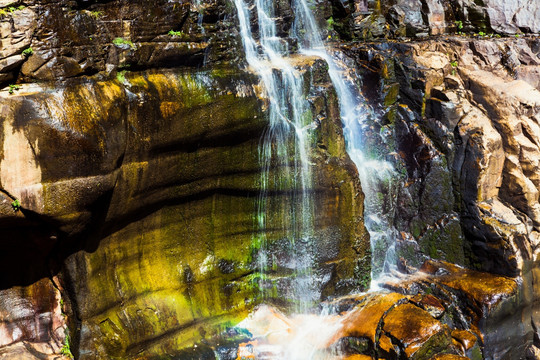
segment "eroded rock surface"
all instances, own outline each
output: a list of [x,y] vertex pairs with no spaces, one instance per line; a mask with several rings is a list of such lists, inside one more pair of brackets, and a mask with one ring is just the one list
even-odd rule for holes
[[[511,359],[511,347],[523,354],[527,346],[532,344],[536,330],[526,321],[517,320],[511,313],[517,313],[536,324],[536,306],[532,300],[538,296],[534,271],[537,265],[538,247],[537,243],[538,171],[538,118],[540,95],[536,74],[539,64],[537,38],[495,39],[465,39],[460,36],[441,40],[432,40],[406,44],[364,44],[351,49],[363,65],[367,61],[369,69],[379,69],[384,98],[373,97],[374,101],[385,104],[385,114],[379,122],[374,122],[372,133],[383,132],[389,135],[378,146],[396,150],[390,158],[404,173],[404,186],[398,197],[397,229],[401,231],[396,244],[399,271],[413,274],[426,257],[444,259],[493,273],[521,278],[519,296],[495,313],[486,324],[486,335],[493,347]],[[519,334],[514,337],[503,336],[504,331]],[[484,305],[485,299],[469,300]],[[517,327],[510,331],[511,322]]]

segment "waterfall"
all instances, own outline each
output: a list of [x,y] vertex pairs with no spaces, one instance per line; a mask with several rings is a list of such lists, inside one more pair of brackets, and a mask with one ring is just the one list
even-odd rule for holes
[[393,225],[393,213],[382,210],[383,204],[379,197],[379,190],[380,184],[387,183],[385,191],[392,191],[394,187],[391,181],[396,177],[392,165],[388,162],[375,159],[367,159],[364,154],[364,147],[362,139],[363,129],[368,118],[374,115],[362,94],[356,81],[358,77],[352,68],[347,67],[345,62],[340,60],[341,53],[336,51],[333,55],[325,47],[314,17],[308,5],[306,0],[296,0],[296,18],[294,28],[294,34],[300,45],[300,52],[306,55],[321,57],[328,65],[328,72],[338,97],[341,118],[348,153],[351,159],[356,165],[365,196],[365,224],[371,238],[372,258],[372,275],[371,290],[377,289],[378,278],[386,272],[390,272],[395,267],[394,246],[396,231]]
[[[290,50],[287,41],[277,35],[273,0],[254,0],[253,7],[248,7],[244,0],[234,0],[240,24],[240,32],[247,62],[251,70],[260,77],[268,103],[270,123],[260,142],[260,161],[263,168],[257,220],[260,231],[268,228],[269,190],[290,191],[290,218],[281,219],[282,229],[286,232],[293,250],[295,274],[292,295],[301,305],[295,309],[297,313],[306,312],[309,302],[318,300],[315,281],[311,275],[313,256],[306,247],[297,246],[299,241],[308,244],[313,231],[313,216],[316,210],[307,193],[312,185],[312,173],[309,160],[311,119],[306,119],[310,114],[302,77],[289,60]],[[297,52],[307,57],[315,57],[324,60],[328,66],[328,73],[338,98],[341,119],[348,154],[356,166],[365,196],[365,225],[370,233],[373,258],[371,289],[376,289],[377,278],[386,272],[391,271],[395,263],[393,256],[393,243],[396,236],[393,221],[392,211],[385,211],[379,197],[382,191],[389,192],[393,187],[394,170],[388,162],[366,158],[362,135],[368,119],[375,115],[363,96],[354,69],[346,65],[344,54],[326,48],[310,6],[306,0],[293,0],[291,5],[294,10],[295,19],[290,36],[298,48]],[[238,326],[250,329],[266,329],[266,324],[278,322],[282,326],[274,336],[283,337],[277,344],[258,344],[258,358],[279,359],[320,359],[335,358],[335,354],[321,352],[320,344],[313,343],[313,338],[323,342],[331,341],[342,325],[340,321],[328,322],[333,316],[296,315],[290,318],[264,306]],[[258,242],[261,247],[259,259],[259,270],[264,275],[273,261],[264,250],[267,246],[264,231],[260,232]],[[254,36],[250,23],[251,13],[258,18],[258,41]],[[264,338],[269,334],[254,331],[254,336]]]
[[198,16],[197,21],[197,25],[201,31],[201,32],[204,36],[206,33],[203,23],[204,13],[205,9],[202,3],[202,0],[194,0],[193,7],[192,11],[193,11],[197,12]]
[[[248,7],[244,0],[234,0],[239,20],[241,37],[248,65],[260,78],[269,104],[270,124],[261,141],[260,150],[260,160],[263,167],[261,179],[261,195],[259,200],[258,225],[261,230],[268,226],[268,190],[291,191],[291,219],[283,219],[282,230],[286,230],[294,255],[295,281],[292,294],[302,305],[316,299],[314,280],[310,278],[313,257],[305,248],[301,251],[296,242],[309,243],[315,209],[307,193],[311,187],[312,174],[309,162],[309,132],[311,119],[305,119],[309,113],[309,105],[306,99],[302,77],[290,62],[288,42],[277,35],[275,17],[274,0],[254,0],[253,8]],[[363,129],[368,118],[374,114],[361,93],[354,69],[347,66],[343,55],[338,51],[331,51],[326,48],[309,3],[305,0],[294,0],[291,5],[294,10],[295,18],[290,37],[298,43],[298,53],[323,59],[328,65],[328,72],[338,97],[340,112],[348,154],[357,167],[365,198],[365,225],[370,233],[373,257],[372,276],[372,289],[376,288],[377,278],[394,267],[393,249],[396,232],[393,226],[393,215],[391,211],[384,211],[380,197],[382,184],[385,192],[391,191],[394,171],[389,162],[366,158],[362,138]],[[262,274],[266,273],[271,261],[265,254],[266,240],[263,230],[258,240],[262,250],[259,259],[259,267]],[[258,40],[256,40],[250,25],[251,11],[258,18]],[[276,162],[281,169],[276,173]]]
[[[257,218],[260,233],[258,241],[261,249],[259,256],[259,269],[264,276],[273,264],[265,250],[267,245],[264,230],[268,227],[269,217],[272,208],[268,196],[268,191],[288,193],[290,197],[287,212],[278,225],[286,233],[293,256],[289,265],[294,271],[290,297],[297,302],[297,311],[305,311],[310,303],[317,300],[311,273],[313,260],[308,249],[313,228],[314,205],[307,193],[312,185],[312,174],[309,158],[310,139],[308,134],[312,128],[310,107],[305,95],[303,78],[287,57],[289,51],[287,43],[277,36],[273,1],[263,0],[255,0],[255,10],[258,20],[259,38],[256,42],[250,26],[250,14],[244,0],[234,0],[240,24],[240,32],[247,62],[251,70],[260,77],[269,106],[269,126],[262,137],[259,150],[262,173],[260,181],[262,190],[260,195]],[[273,286],[270,281],[262,285],[263,297],[265,287]]]

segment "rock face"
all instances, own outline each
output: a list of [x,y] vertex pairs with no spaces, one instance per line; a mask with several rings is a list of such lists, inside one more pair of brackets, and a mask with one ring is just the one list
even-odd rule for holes
[[[537,20],[540,15],[540,6],[536,1],[516,0],[482,0],[478,1],[468,0],[403,0],[391,1],[383,0],[370,2],[368,6],[363,5],[364,1],[356,0],[356,9],[351,8],[335,11],[332,15],[346,20],[355,35],[361,38],[375,38],[414,37],[423,38],[429,35],[438,35],[456,33],[495,33],[503,35],[511,35],[523,33],[540,33],[540,26]],[[353,11],[367,8],[372,11]]]
[[[201,9],[187,1],[159,2],[149,12],[146,2],[119,1],[88,3],[35,1],[1,18],[15,30],[6,34],[6,43],[17,43],[6,56],[17,56],[18,61],[0,70],[21,81],[42,81],[8,89],[1,94],[2,129],[0,139],[1,232],[6,240],[2,253],[0,317],[10,328],[0,333],[1,346],[11,346],[7,356],[17,357],[21,350],[47,357],[69,346],[78,359],[128,359],[173,354],[221,331],[225,325],[237,322],[262,299],[261,278],[256,261],[262,253],[256,236],[265,233],[271,251],[277,251],[286,234],[286,226],[259,228],[256,213],[261,186],[260,139],[268,124],[265,101],[256,76],[242,69],[241,56],[232,50],[239,40],[233,31],[223,32],[230,20],[223,20],[224,2],[205,2],[202,28],[197,23]],[[305,90],[313,105],[310,112],[321,121],[312,131],[311,164],[318,172],[306,194],[313,197],[318,210],[313,219],[319,297],[365,288],[369,274],[369,240],[362,223],[363,196],[354,166],[346,154],[336,98],[320,60],[298,65],[307,83],[315,84],[313,93]],[[291,208],[288,191],[270,193],[271,217],[285,218]],[[288,275],[287,254],[275,252],[276,262],[269,277],[278,280]],[[21,32],[13,23],[26,23]],[[67,322],[70,344],[64,334]],[[30,305],[12,307],[15,302]],[[61,307],[67,318],[59,315]]]
[[[373,101],[385,104],[385,116],[374,124],[373,133],[383,132],[391,135],[378,146],[395,147],[394,164],[405,172],[405,186],[397,197],[398,215],[397,228],[401,233],[396,245],[399,271],[413,273],[426,257],[445,259],[489,272],[523,279],[519,296],[485,323],[486,337],[485,357],[489,357],[495,349],[512,359],[510,347],[525,357],[525,349],[534,342],[532,336],[537,331],[527,324],[537,322],[534,301],[538,293],[535,281],[537,262],[538,157],[538,117],[540,94],[536,75],[540,62],[535,38],[492,39],[453,37],[442,40],[433,40],[404,44],[363,44],[351,49],[359,61],[372,70],[379,69],[380,78],[370,77],[385,89],[384,98],[372,97]],[[521,334],[512,341],[502,333],[510,323],[522,325],[506,332]],[[515,319],[512,313],[519,313],[525,321]]]
[[[231,1],[154,1],[106,1],[30,0],[23,3],[0,1],[0,85],[9,86],[0,95],[0,231],[2,239],[0,277],[0,357],[21,359],[54,358],[71,350],[78,359],[190,358],[195,342],[208,339],[244,316],[265,297],[283,306],[292,300],[281,295],[293,275],[285,221],[297,207],[290,200],[295,188],[269,192],[270,225],[260,229],[256,215],[261,191],[260,139],[267,126],[267,104],[258,79],[245,67]],[[495,38],[458,36],[434,39],[429,35],[484,32],[504,35],[539,32],[537,2],[412,0],[362,1],[317,1],[316,19],[328,39],[428,38],[423,41],[353,43],[342,46],[362,74],[365,97],[378,116],[365,129],[366,141],[376,155],[391,161],[400,174],[394,217],[398,270],[412,275],[401,282],[383,284],[394,292],[363,295],[333,304],[347,315],[334,314],[331,320],[348,318],[345,326],[333,330],[315,350],[341,349],[349,359],[449,359],[535,356],[538,349],[538,256],[540,236],[539,179],[540,121],[540,43],[536,37]],[[346,153],[336,97],[322,61],[298,57],[295,65],[312,89],[305,89],[313,121],[310,163],[317,173],[307,193],[315,202],[313,237],[318,296],[325,298],[365,288],[369,282],[370,258],[369,240],[363,224],[363,196],[356,170]],[[290,1],[278,1],[280,37],[291,31],[293,13]],[[268,242],[272,268],[263,276],[258,270],[262,233]],[[496,274],[485,274],[430,259],[443,260]],[[289,329],[292,322],[278,315],[277,327]],[[205,347],[196,356],[214,355],[213,350]],[[272,163],[271,172],[283,164]]]
[[[530,46],[535,43],[523,39],[513,40],[470,40],[453,39],[442,42],[438,41],[423,42],[396,49],[407,55],[390,65],[393,70],[385,81],[392,87],[392,80],[401,83],[398,96],[390,106],[389,115],[397,108],[394,127],[402,161],[408,173],[409,181],[424,183],[421,197],[432,187],[456,195],[447,200],[452,209],[459,209],[463,227],[472,248],[470,264],[487,271],[513,276],[521,274],[526,262],[535,260],[538,208],[537,158],[538,154],[537,134],[540,93],[534,86],[536,79],[520,75],[524,70],[533,73],[540,61]],[[442,165],[442,170],[452,175],[446,181],[433,183],[430,174]],[[422,212],[439,211],[440,201]],[[422,245],[422,237],[415,234],[414,227],[410,227],[414,238]],[[514,57],[517,62],[510,63],[508,59]],[[404,202],[411,195],[403,194]],[[437,195],[431,195],[433,203]]]

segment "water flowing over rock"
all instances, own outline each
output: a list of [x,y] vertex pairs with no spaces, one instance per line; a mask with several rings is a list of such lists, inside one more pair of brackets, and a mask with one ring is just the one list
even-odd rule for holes
[[326,1],[199,0],[135,1],[120,0],[0,1],[0,205],[0,358],[15,359],[112,359],[440,359],[536,359],[540,351],[538,265],[540,238],[539,178],[540,144],[540,5],[536,1],[464,0]]

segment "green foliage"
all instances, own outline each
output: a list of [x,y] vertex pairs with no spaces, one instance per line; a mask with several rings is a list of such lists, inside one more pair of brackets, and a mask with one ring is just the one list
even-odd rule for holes
[[458,62],[454,60],[449,64],[451,65],[453,69],[452,70],[452,75],[456,76],[456,70],[458,66]]
[[26,7],[22,5],[21,5],[17,7],[11,6],[7,8],[0,9],[0,17],[2,17],[19,10],[22,10]]
[[176,37],[183,37],[184,35],[183,31],[176,31],[170,30],[168,33],[169,36]]
[[486,35],[486,33],[482,32],[480,32],[477,34],[481,37],[487,36]]
[[9,87],[9,91],[8,89],[9,94],[13,94],[14,92],[15,91],[20,89],[20,86],[19,85],[11,84],[7,87]]
[[103,12],[101,11],[91,11],[89,15],[96,19],[97,19],[103,15]]
[[22,52],[23,57],[24,56],[27,57],[31,56],[34,52],[32,48],[30,47],[26,49]]
[[20,201],[17,199],[15,199],[11,204],[12,207],[15,212],[16,210],[16,212],[20,210],[21,206]]
[[520,36],[520,33],[516,33],[515,36],[517,38],[521,37]]
[[117,46],[128,45],[131,49],[135,50],[136,48],[132,41],[128,40],[118,37],[113,40],[113,44]]
[[461,21],[455,21],[455,24],[458,30],[457,34],[460,35],[464,34],[462,33],[463,27],[463,22]]
[[125,83],[126,80],[125,75],[127,71],[128,70],[124,70],[117,72],[117,73],[116,77],[119,82],[124,83]]
[[334,17],[331,17],[326,20],[327,24],[327,29],[329,30],[333,30],[333,25],[334,27],[335,22],[333,18]]
[[71,359],[74,359],[74,357],[71,351],[70,346],[70,337],[68,332],[66,331],[65,343],[64,344],[60,351],[61,354]]

